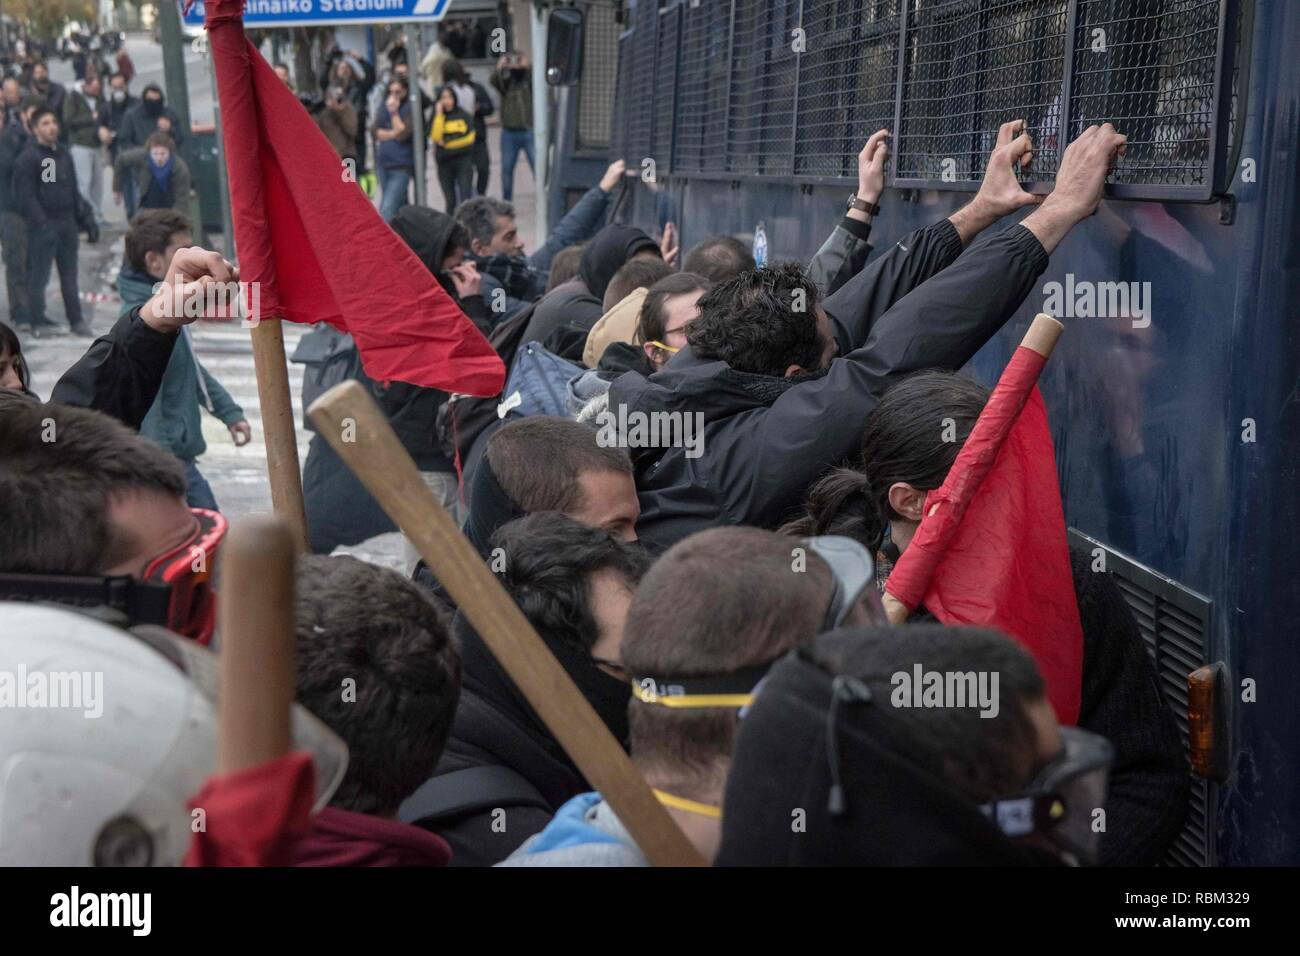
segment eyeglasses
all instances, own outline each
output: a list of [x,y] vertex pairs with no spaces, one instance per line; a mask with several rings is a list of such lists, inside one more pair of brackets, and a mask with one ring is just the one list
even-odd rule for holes
[[667,352],[671,354],[675,354],[679,352],[680,348],[667,345],[659,341],[656,340],[646,343],[652,346]]

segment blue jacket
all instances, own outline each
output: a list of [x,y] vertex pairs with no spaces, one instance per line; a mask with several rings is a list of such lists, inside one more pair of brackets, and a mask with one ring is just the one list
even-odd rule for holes
[[542,831],[526,841],[505,860],[496,865],[504,867],[647,866],[648,862],[599,792],[591,792],[578,795],[565,803]]
[[[201,404],[228,427],[245,418],[245,413],[224,388],[199,362],[193,351],[188,328],[183,328],[177,338],[155,399],[140,426],[140,432],[182,460],[195,459],[206,450],[199,408]],[[150,299],[155,279],[124,266],[116,282],[123,302],[123,314]]]

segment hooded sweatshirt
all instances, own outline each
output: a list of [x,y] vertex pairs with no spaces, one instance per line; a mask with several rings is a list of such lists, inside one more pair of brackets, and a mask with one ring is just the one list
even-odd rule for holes
[[505,867],[595,867],[648,866],[648,862],[610,806],[598,792],[579,794],[564,805],[542,832],[530,838],[498,866]]
[[[244,419],[245,413],[216,378],[203,367],[194,353],[188,327],[179,332],[155,399],[140,426],[140,432],[183,460],[195,459],[206,451],[200,408],[205,408],[228,427]],[[124,266],[118,277],[117,285],[125,314],[149,300],[155,279]]]
[[451,847],[434,833],[397,821],[328,806],[312,817],[308,834],[294,846],[294,866],[357,867],[400,866],[419,867],[449,865],[451,858]]
[[[1009,866],[1040,865],[1051,861],[1012,842],[969,801],[944,782],[938,756],[931,754],[892,717],[888,701],[840,702],[835,713],[835,737],[828,734],[833,669],[821,663],[822,651],[849,643],[857,635],[838,633],[818,636],[811,647],[791,653],[772,668],[740,726],[725,792],[722,841],[715,866]],[[844,788],[843,814],[829,812],[829,797],[836,778]],[[792,808],[803,809],[805,826],[797,830],[791,826]],[[831,769],[830,750],[837,754],[837,770]]]
[[[590,240],[583,253],[578,277],[558,286],[539,301],[522,341],[538,341],[557,354],[579,361],[589,332],[603,314],[603,299],[609,283],[617,271],[638,252],[649,249],[658,250],[657,244],[640,228],[618,224],[612,224],[603,228]],[[572,334],[577,355],[570,354],[570,350],[555,348],[548,340],[552,333],[561,328]]]

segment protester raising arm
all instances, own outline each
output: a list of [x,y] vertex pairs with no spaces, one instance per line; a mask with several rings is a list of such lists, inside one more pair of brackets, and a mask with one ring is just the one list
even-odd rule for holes
[[1023,118],[1002,124],[982,182],[975,199],[948,218],[905,237],[864,270],[857,273],[825,300],[825,309],[833,324],[841,356],[864,344],[875,320],[920,284],[951,264],[976,235],[1004,216],[1040,200],[1022,189],[1014,168],[1025,167],[1032,152],[1032,139],[1023,132]]
[[621,181],[626,168],[624,160],[619,159],[609,165],[597,186],[587,191],[567,214],[556,225],[541,248],[528,257],[528,262],[531,267],[543,273],[548,272],[552,260],[557,253],[568,246],[581,243],[592,236],[598,230],[612,194]]
[[[863,347],[832,361],[826,375],[788,389],[766,413],[744,424],[750,435],[734,435],[755,450],[742,461],[725,455],[720,458],[729,471],[718,485],[729,490],[723,511],[729,523],[772,524],[783,518],[818,474],[855,453],[862,423],[886,387],[900,376],[926,368],[958,369],[966,363],[1018,309],[1047,265],[1049,253],[1071,228],[1096,210],[1110,166],[1126,141],[1108,124],[1088,130],[1066,149],[1054,192],[1021,224],[984,237],[951,265],[892,306],[875,324]],[[971,205],[981,219],[1007,211],[1005,203],[988,207],[980,203],[985,189]],[[999,146],[990,165],[1004,156]]]
[[831,295],[862,270],[872,249],[869,240],[872,219],[884,186],[884,166],[889,154],[888,141],[889,131],[882,129],[871,136],[858,156],[858,186],[845,216],[809,262],[807,272],[823,297]]
[[205,297],[212,285],[237,282],[239,270],[215,252],[195,247],[178,250],[158,292],[144,304],[122,316],[107,334],[95,340],[86,352],[58,381],[50,398],[54,402],[90,408],[109,414],[137,430],[154,402],[181,327],[194,321],[202,313]]

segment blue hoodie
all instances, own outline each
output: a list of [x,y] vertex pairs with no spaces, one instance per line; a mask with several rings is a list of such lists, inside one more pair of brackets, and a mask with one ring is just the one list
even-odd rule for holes
[[573,866],[592,867],[647,866],[648,862],[601,794],[591,792],[578,795],[564,804],[542,832],[530,838],[505,860],[496,865],[504,867],[562,867]]

